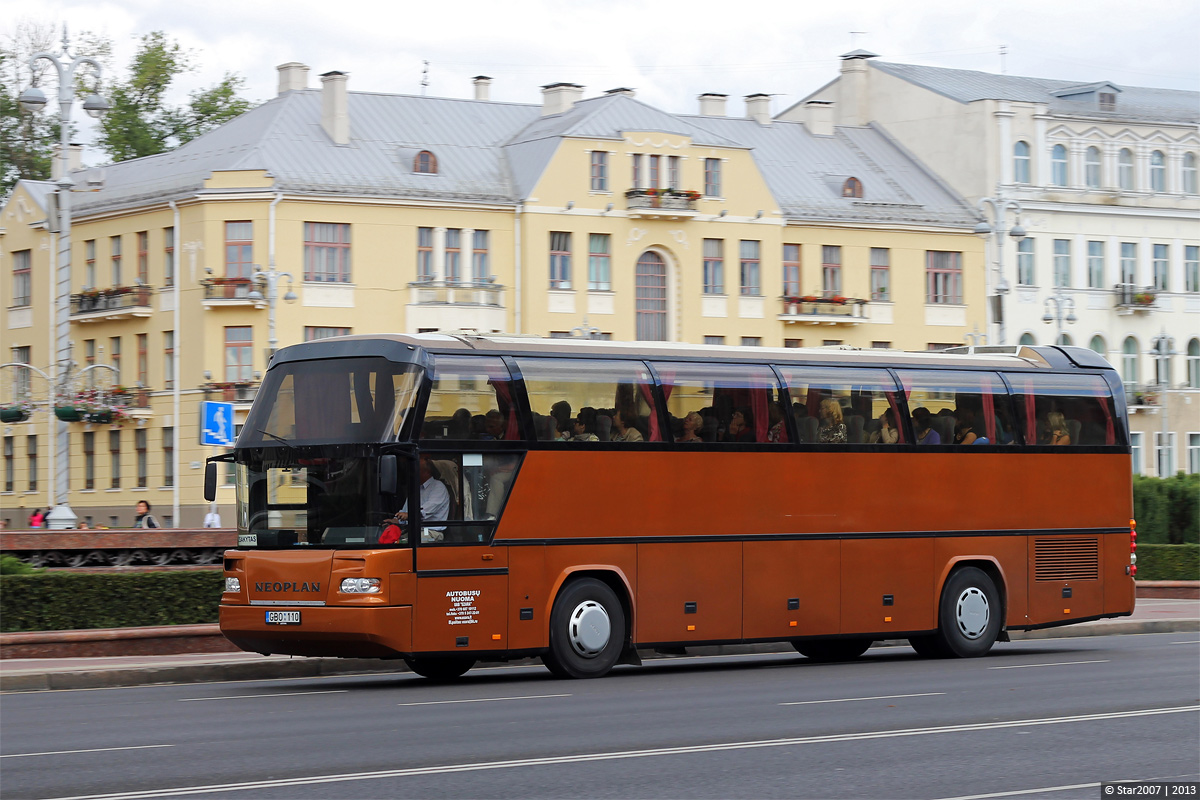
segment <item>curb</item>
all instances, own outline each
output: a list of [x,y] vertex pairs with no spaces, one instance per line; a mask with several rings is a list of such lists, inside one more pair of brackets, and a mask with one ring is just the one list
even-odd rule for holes
[[[79,689],[121,688],[155,685],[300,678],[345,675],[406,673],[410,670],[399,660],[315,658],[295,659],[270,658],[262,661],[160,666],[145,666],[105,669],[80,669],[72,671],[15,671],[0,675],[0,692],[22,692]],[[1097,622],[1084,625],[1028,631],[1014,631],[1010,634],[1012,641],[1062,638],[1176,632],[1200,633],[1200,619]],[[793,652],[792,647],[784,642],[756,645],[725,645],[688,648],[687,654],[693,656],[740,655]],[[645,660],[673,657],[642,649],[638,654]],[[537,659],[521,659],[507,664],[534,664]],[[904,645],[906,640],[888,640],[882,645]]]

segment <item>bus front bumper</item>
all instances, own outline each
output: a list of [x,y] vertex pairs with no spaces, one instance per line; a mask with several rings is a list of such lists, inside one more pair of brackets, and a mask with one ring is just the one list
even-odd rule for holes
[[[306,656],[368,658],[398,658],[411,652],[412,606],[358,608],[332,607],[241,606],[221,605],[219,609],[220,630],[229,640],[243,650],[269,655],[274,654]],[[283,611],[300,612],[300,624],[266,624],[267,611]]]

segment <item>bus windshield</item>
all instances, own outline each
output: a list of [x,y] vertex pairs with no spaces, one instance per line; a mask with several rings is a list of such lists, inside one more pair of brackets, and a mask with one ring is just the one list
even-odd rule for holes
[[264,446],[375,443],[395,441],[410,418],[422,372],[419,368],[395,363],[380,357],[363,357],[285,362],[269,370],[237,442],[237,448]]

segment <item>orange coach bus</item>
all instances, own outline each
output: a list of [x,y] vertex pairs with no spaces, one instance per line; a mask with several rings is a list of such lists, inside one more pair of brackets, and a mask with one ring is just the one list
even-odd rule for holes
[[637,663],[637,649],[785,640],[814,660],[848,660],[860,656],[873,640],[906,638],[922,656],[981,656],[1008,632],[1131,614],[1134,605],[1135,535],[1125,402],[1118,374],[1091,350],[1067,347],[965,348],[937,353],[847,349],[771,349],[429,334],[338,337],[286,347],[276,354],[231,453],[208,460],[205,492],[212,500],[220,460],[236,485],[238,548],[225,553],[220,625],[228,639],[249,652],[311,656],[402,658],[421,676],[455,678],[479,660],[537,656],[558,676],[596,677],[620,663]]

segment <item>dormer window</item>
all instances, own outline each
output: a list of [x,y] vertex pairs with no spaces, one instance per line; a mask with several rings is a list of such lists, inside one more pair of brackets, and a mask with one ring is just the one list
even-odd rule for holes
[[1104,111],[1111,112],[1116,110],[1116,94],[1112,92],[1099,92],[1098,94],[1099,110]]
[[438,170],[436,157],[431,151],[423,150],[415,156],[413,169],[415,173],[424,174],[437,174]]
[[844,183],[842,189],[842,197],[849,198],[863,198],[863,187],[861,181],[854,177],[850,177]]

